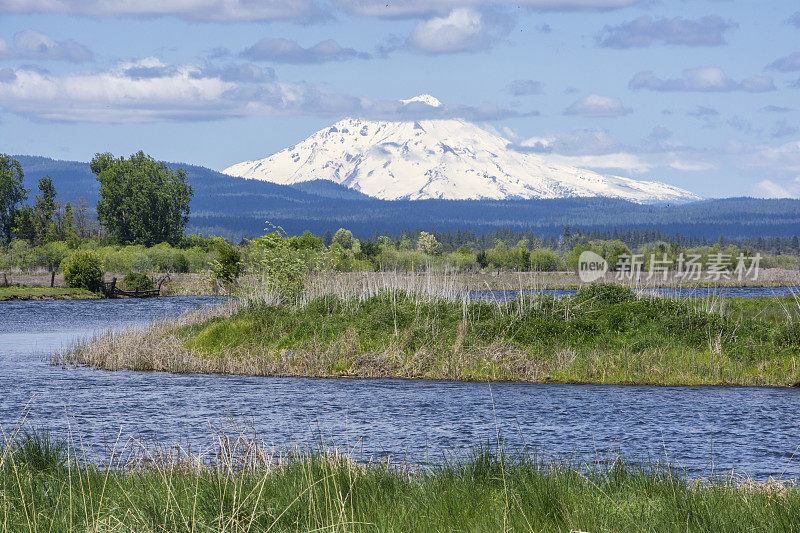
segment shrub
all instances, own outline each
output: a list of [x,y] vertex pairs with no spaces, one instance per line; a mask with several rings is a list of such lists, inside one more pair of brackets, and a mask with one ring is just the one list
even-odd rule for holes
[[99,256],[94,251],[84,250],[79,250],[66,257],[62,262],[60,268],[64,275],[64,279],[68,287],[73,288],[82,288],[94,292],[99,292],[103,286],[103,272]]
[[534,271],[545,272],[556,271],[559,267],[559,258],[552,250],[546,249],[536,249],[530,253],[530,268]]
[[132,291],[142,291],[151,290],[155,288],[151,279],[144,273],[129,272],[124,278],[123,282],[127,290]]
[[228,243],[222,239],[216,242],[217,259],[213,261],[210,267],[213,274],[216,278],[224,282],[229,283],[234,283],[241,273],[242,265],[241,261],[242,257],[241,253],[238,248]]
[[[304,282],[308,266],[301,253],[291,247],[290,242],[281,228],[277,228],[276,230],[252,241],[250,248],[250,256],[251,268],[254,274],[262,279],[266,289],[280,297],[284,301],[290,301],[299,297],[304,288]],[[337,244],[335,248],[341,249]]]
[[190,265],[188,260],[185,254],[181,252],[176,255],[174,261],[174,271],[177,273],[185,273],[189,272]]
[[576,302],[580,302],[591,301],[598,304],[614,304],[632,301],[636,299],[636,295],[630,288],[611,283],[593,283],[580,289],[572,299]]

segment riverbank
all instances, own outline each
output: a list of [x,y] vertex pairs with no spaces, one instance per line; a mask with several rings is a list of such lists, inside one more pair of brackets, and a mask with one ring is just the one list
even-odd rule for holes
[[143,445],[119,443],[107,460],[88,464],[76,436],[70,441],[45,432],[21,432],[5,444],[0,461],[0,501],[3,529],[10,531],[115,530],[138,531],[272,531],[496,531],[500,530],[575,531],[718,531],[795,530],[800,512],[800,490],[795,482],[781,480],[762,482],[711,473],[704,479],[688,479],[669,466],[633,464],[611,458],[600,464],[547,460],[527,452],[507,453],[488,447],[461,457],[451,457],[429,467],[370,461],[358,462],[333,450],[276,452],[250,437],[218,438],[218,447],[198,456],[182,447],[147,448]]
[[85,365],[110,370],[122,369],[169,372],[322,377],[386,377],[454,380],[618,384],[694,385],[762,385],[793,386],[800,383],[800,305],[793,297],[744,299],[716,298],[677,299],[637,295],[622,286],[594,285],[561,299],[535,294],[504,303],[473,302],[405,291],[383,291],[346,298],[329,294],[318,296],[298,306],[232,302],[152,325],[149,329],[108,333],[53,357],[52,363]]
[[0,301],[44,300],[65,300],[96,299],[102,296],[84,289],[76,289],[61,287],[43,287],[13,286],[4,287],[0,285]]

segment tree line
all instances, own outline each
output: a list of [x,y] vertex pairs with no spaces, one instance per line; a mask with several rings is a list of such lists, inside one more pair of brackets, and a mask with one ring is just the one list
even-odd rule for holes
[[35,246],[55,241],[65,241],[74,245],[88,238],[106,239],[115,244],[137,244],[150,246],[163,242],[175,245],[183,238],[189,214],[189,203],[194,192],[183,169],[173,169],[140,151],[128,157],[114,157],[111,153],[96,154],[90,165],[99,183],[99,198],[95,209],[96,220],[92,215],[87,202],[79,200],[75,206],[68,202],[62,205],[57,199],[57,193],[51,176],[41,176],[38,185],[39,192],[31,203],[24,203],[32,192],[24,187],[24,173],[19,161],[0,153],[0,243],[7,245],[14,239],[24,240]]

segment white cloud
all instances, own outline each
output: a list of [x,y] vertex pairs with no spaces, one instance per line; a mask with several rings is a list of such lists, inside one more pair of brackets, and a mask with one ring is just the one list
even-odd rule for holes
[[92,59],[92,54],[89,49],[73,40],[56,41],[44,33],[30,29],[15,34],[12,48],[4,39],[0,39],[0,59],[50,60],[74,62],[84,62]]
[[564,155],[588,155],[611,154],[622,150],[622,144],[605,129],[581,129],[570,133],[562,133],[541,137],[533,137],[521,142],[518,148],[529,151],[547,153],[556,153]]
[[777,146],[761,145],[754,145],[738,142],[728,143],[727,150],[735,156],[737,165],[744,169],[749,169],[755,174],[762,174],[767,173],[774,179],[793,179],[800,174],[800,141],[791,141]]
[[323,12],[314,0],[151,0],[0,0],[0,13],[13,13],[34,14],[49,13],[78,15],[96,18],[117,17],[136,17],[175,16],[191,20],[222,22],[249,21],[264,21],[282,19],[306,19],[323,16]]
[[615,117],[625,115],[632,111],[624,106],[619,98],[607,97],[594,94],[591,94],[575,102],[564,111],[565,115],[577,115],[587,117]]
[[435,17],[418,23],[406,40],[406,44],[410,49],[427,54],[442,54],[462,52],[473,52],[485,50],[507,35],[514,25],[508,17],[492,14],[487,14],[468,8],[456,8],[447,15],[442,17]]
[[703,159],[708,155],[700,151],[692,150],[680,144],[662,142],[671,137],[671,132],[662,127],[657,127],[637,145],[625,145],[604,129],[578,130],[571,133],[562,133],[530,138],[509,147],[520,151],[538,153],[549,161],[598,170],[618,169],[631,173],[645,173],[657,168],[671,168],[683,171],[705,171],[716,167],[713,162]]
[[770,180],[764,180],[755,184],[752,189],[754,196],[766,198],[798,198],[797,186],[792,190],[787,187]]
[[718,92],[725,92],[741,90],[756,93],[776,90],[772,78],[761,76],[748,78],[738,82],[728,77],[723,70],[717,67],[701,67],[684,70],[681,78],[665,79],[658,78],[651,72],[639,72],[629,83],[629,88],[635,90],[647,89],[647,90],[667,92],[671,91]]
[[547,160],[560,165],[568,165],[581,168],[598,169],[620,169],[629,172],[634,172],[638,173],[650,171],[657,166],[652,163],[645,161],[639,156],[635,154],[623,152],[609,154],[597,155],[569,156],[565,156],[557,154],[550,154],[545,156]]
[[711,170],[716,167],[712,163],[687,160],[683,160],[677,157],[673,157],[666,165],[677,170],[695,172]]

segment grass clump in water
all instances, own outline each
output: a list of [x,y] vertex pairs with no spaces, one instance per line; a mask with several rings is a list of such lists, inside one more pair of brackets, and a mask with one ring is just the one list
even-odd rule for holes
[[759,300],[702,298],[690,299],[639,295],[621,286],[597,284],[560,299],[538,292],[504,303],[468,300],[452,290],[447,297],[411,290],[385,289],[352,298],[323,293],[298,304],[278,304],[252,300],[211,316],[207,314],[152,328],[149,332],[101,338],[55,360],[108,368],[273,375],[395,377],[471,380],[505,380],[604,383],[790,385],[800,382],[797,362],[800,351],[800,305],[791,297]]
[[178,332],[189,349],[214,359],[249,354],[275,360],[293,353],[297,362],[294,372],[290,363],[284,373],[305,373],[301,366],[313,362],[313,375],[345,374],[468,379],[523,379],[569,381],[674,383],[775,383],[794,383],[797,373],[795,362],[800,349],[797,325],[769,308],[775,302],[729,302],[727,310],[713,309],[711,301],[638,296],[629,289],[613,285],[594,285],[562,300],[543,295],[530,295],[503,304],[418,297],[410,292],[388,291],[357,301],[349,301],[327,294],[299,306],[252,304],[232,315],[185,327]]

